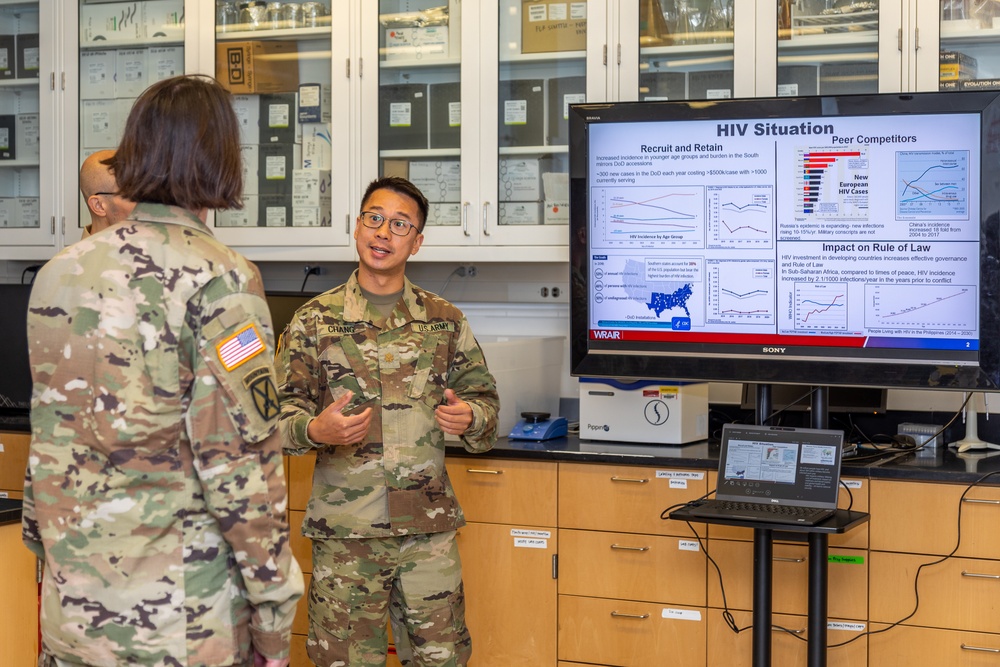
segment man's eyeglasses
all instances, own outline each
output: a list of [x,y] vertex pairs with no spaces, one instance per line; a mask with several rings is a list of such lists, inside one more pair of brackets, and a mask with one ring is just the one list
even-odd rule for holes
[[393,235],[404,237],[408,235],[411,229],[415,229],[419,235],[420,230],[417,226],[405,220],[399,219],[388,219],[377,213],[365,211],[360,214],[361,221],[364,226],[371,229],[379,229],[384,223],[388,222],[389,230]]
[[116,192],[96,192],[91,195],[92,196],[116,196],[120,193]]

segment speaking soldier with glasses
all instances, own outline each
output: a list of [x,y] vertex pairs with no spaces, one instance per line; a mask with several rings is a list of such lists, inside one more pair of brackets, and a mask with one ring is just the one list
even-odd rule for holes
[[465,521],[445,470],[445,433],[459,437],[468,452],[487,452],[497,439],[499,400],[493,376],[462,312],[444,299],[412,284],[405,276],[406,261],[420,250],[429,203],[420,190],[404,178],[386,177],[372,182],[366,190],[354,234],[360,265],[346,283],[309,301],[295,313],[283,336],[277,366],[286,450],[293,455],[315,451],[317,459],[303,531],[312,541],[313,575],[309,596],[308,656],[318,665],[385,666],[388,618],[398,645],[409,645],[410,656],[399,651],[405,665],[466,666],[472,643],[464,619],[464,596],[455,532]]

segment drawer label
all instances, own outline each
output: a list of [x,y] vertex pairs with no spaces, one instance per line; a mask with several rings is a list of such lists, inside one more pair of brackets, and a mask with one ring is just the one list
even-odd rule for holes
[[687,489],[687,479],[677,479],[671,478],[669,481],[669,487],[672,489]]
[[852,489],[859,489],[863,487],[863,480],[853,479],[848,480],[842,480],[842,482],[847,488]]
[[700,480],[704,479],[705,472],[689,471],[656,470],[656,478],[661,479],[683,479]]
[[830,554],[828,557],[828,562],[831,563],[854,564],[864,564],[864,557],[862,556],[839,555],[835,554]]
[[669,608],[664,608],[661,613],[661,618],[669,619],[695,621],[702,621],[702,616],[700,612],[696,610],[677,609]]
[[538,538],[530,538],[516,537],[514,540],[514,547],[526,548],[547,549],[547,540]]
[[866,628],[865,624],[861,623],[835,622],[828,622],[827,626],[828,630],[834,630],[858,632],[863,632]]
[[516,537],[541,538],[551,538],[551,531],[520,529],[511,529],[511,536]]
[[700,546],[697,540],[678,540],[678,548],[679,550],[696,552],[700,550]]
[[0,499],[4,499],[8,498],[8,492],[4,491],[0,491]]

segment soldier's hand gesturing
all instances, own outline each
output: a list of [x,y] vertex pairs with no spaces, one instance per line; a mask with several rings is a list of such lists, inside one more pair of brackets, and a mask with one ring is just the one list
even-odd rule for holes
[[342,411],[350,402],[353,397],[353,392],[347,391],[339,398],[328,406],[318,415],[309,422],[307,429],[307,435],[314,443],[333,445],[344,445],[357,443],[363,440],[368,431],[371,420],[372,408],[370,407],[355,415],[345,415]]
[[473,419],[473,412],[471,406],[466,402],[460,399],[452,389],[445,389],[445,402],[435,408],[435,419],[444,432],[453,435],[461,435],[471,426]]

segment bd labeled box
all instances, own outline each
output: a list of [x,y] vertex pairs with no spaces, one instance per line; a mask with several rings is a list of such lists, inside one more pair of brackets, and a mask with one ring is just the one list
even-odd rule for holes
[[330,84],[308,83],[299,84],[298,97],[298,120],[299,124],[314,123],[330,123],[332,118],[331,106],[332,102],[332,93]]
[[272,143],[295,143],[297,119],[296,102],[297,95],[293,93],[271,93],[259,95],[260,107],[259,119],[260,139],[259,143],[263,144]]
[[523,0],[521,31],[522,53],[535,53],[569,51],[581,51],[586,49],[587,31],[587,1],[549,0]]
[[457,160],[425,161],[412,160],[409,164],[409,180],[422,191],[429,202],[458,202],[461,198],[461,163]]
[[115,97],[115,81],[116,55],[115,51],[105,50],[82,50],[80,54],[80,95],[82,99],[106,100]]
[[268,41],[252,40],[239,42],[218,42],[216,46],[216,78],[233,94],[267,93],[278,92],[296,92],[299,84],[298,53],[298,43],[294,41]]
[[115,79],[115,98],[137,98],[148,85],[147,76],[147,51],[144,47],[135,49],[120,49],[116,50]]
[[644,380],[625,382],[607,379],[580,378],[580,439],[633,442],[649,444],[682,444],[706,439],[708,435],[708,383],[681,383],[666,381]]
[[498,134],[500,147],[515,146],[541,146],[544,142],[545,125],[544,120],[544,81],[540,79],[502,80],[499,85]]
[[38,78],[40,72],[39,37],[39,33],[26,33],[16,35],[16,64],[17,78]]
[[428,149],[428,121],[427,88],[426,84],[392,84],[379,86],[380,97],[379,116],[380,147],[394,149]]

